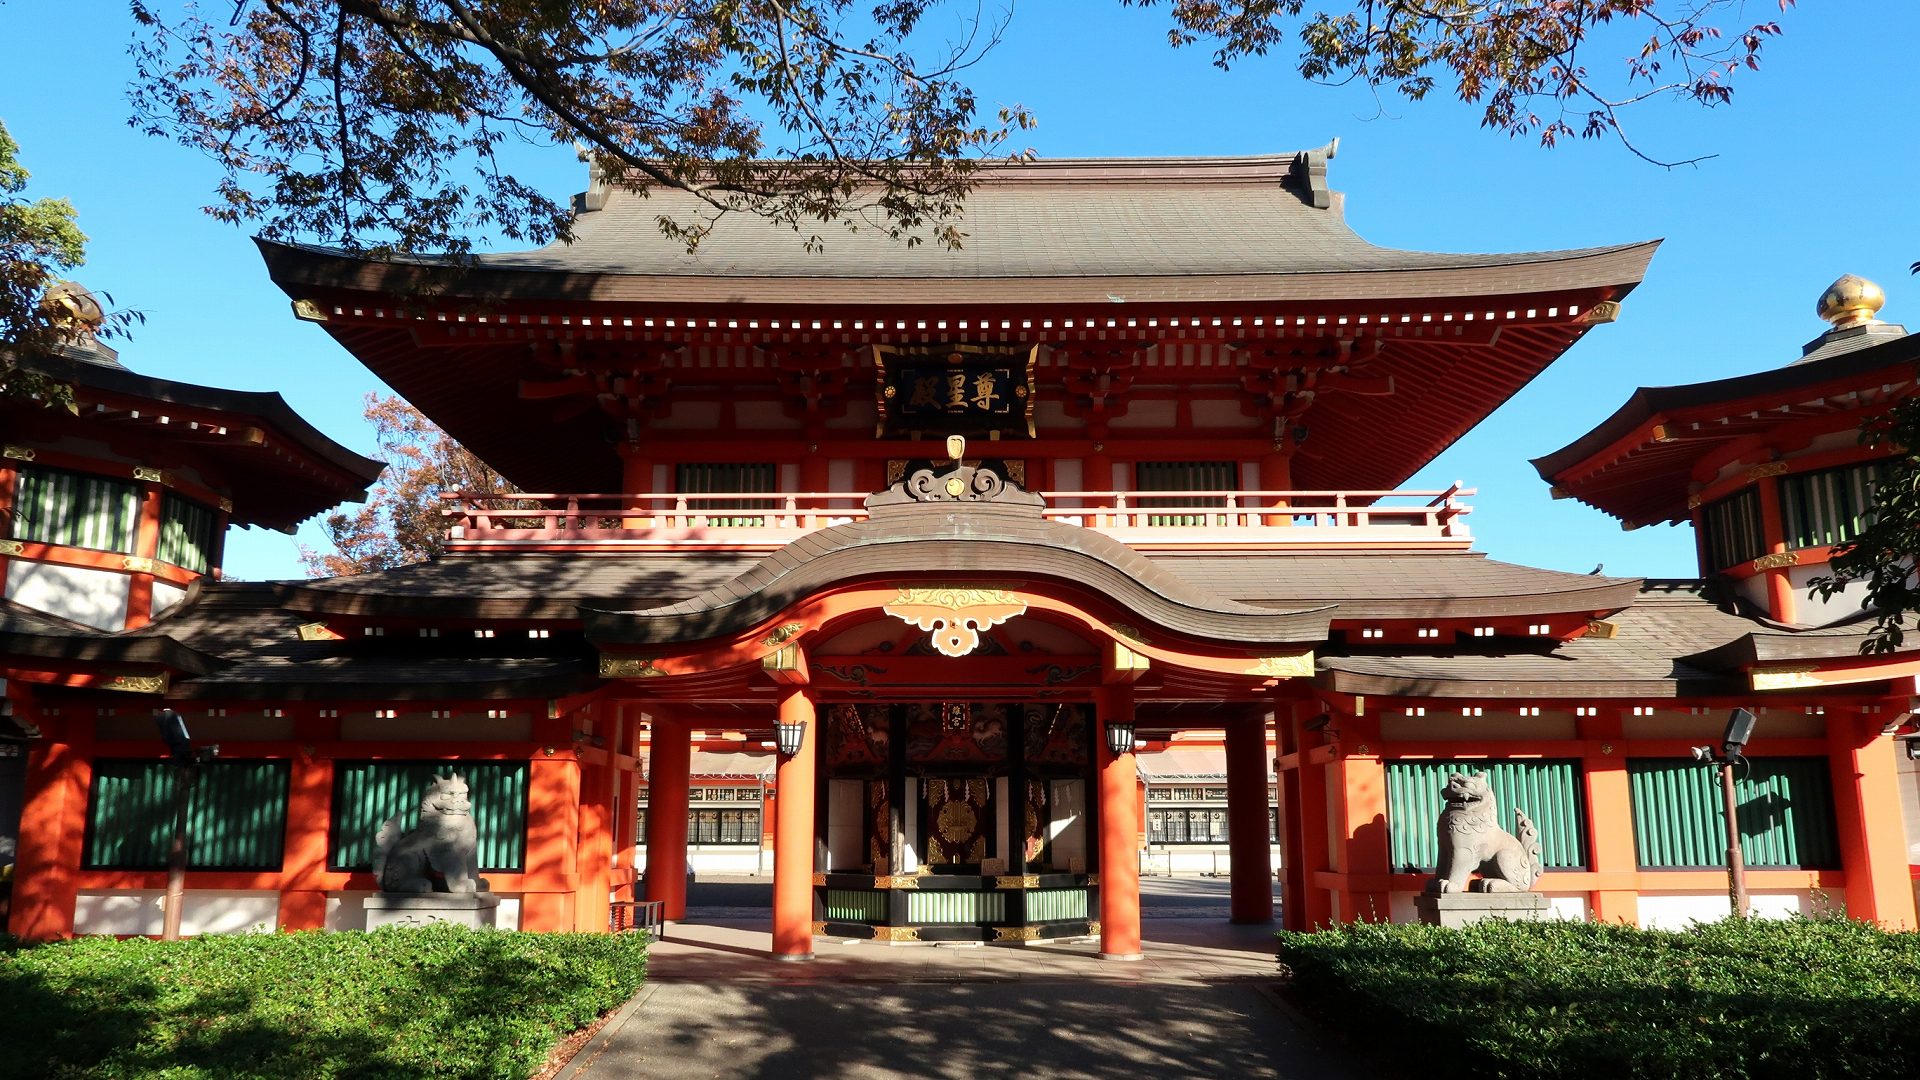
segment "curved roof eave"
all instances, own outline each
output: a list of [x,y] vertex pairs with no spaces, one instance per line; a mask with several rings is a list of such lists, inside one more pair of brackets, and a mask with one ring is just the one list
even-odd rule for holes
[[[953,574],[973,580],[1023,581],[1039,578],[1100,594],[1156,628],[1199,639],[1249,646],[1324,641],[1333,606],[1291,611],[1260,608],[1204,593],[1112,539],[1074,526],[1026,519],[1021,515],[957,514],[945,509],[910,513],[829,528],[795,541],[732,580],[677,603],[643,611],[607,612],[582,605],[581,614],[590,640],[633,646],[709,640],[748,631],[813,595],[842,585],[930,574]],[[1019,526],[996,534],[978,526],[997,517]]]
[[501,267],[483,257],[464,267],[443,260],[379,261],[324,248],[288,245],[256,239],[273,280],[294,299],[307,299],[300,287],[407,297],[426,293],[480,303],[512,302],[709,304],[732,307],[843,304],[871,307],[978,304],[1031,305],[1087,304],[1112,307],[1115,295],[1128,304],[1285,303],[1369,300],[1429,301],[1587,289],[1618,289],[1622,296],[1641,281],[1659,240],[1608,247],[1515,255],[1460,255],[1435,265],[1289,269],[1278,265],[1267,273],[1079,274],[1047,276],[749,276],[646,274]]
[[1781,367],[1697,383],[1639,388],[1604,421],[1562,448],[1529,461],[1543,479],[1550,483],[1567,471],[1678,411],[1717,405],[1733,407],[1742,402],[1797,391],[1818,391],[1823,383],[1846,382],[1892,366],[1911,364],[1920,354],[1920,334],[1863,349]]

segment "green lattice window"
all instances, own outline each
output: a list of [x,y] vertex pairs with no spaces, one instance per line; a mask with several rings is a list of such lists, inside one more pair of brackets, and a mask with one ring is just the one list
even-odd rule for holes
[[[1204,462],[1136,462],[1135,467],[1135,487],[1140,492],[1157,491],[1182,492],[1237,490],[1237,465],[1229,461],[1208,461]],[[1143,508],[1164,507],[1183,508],[1225,507],[1225,496],[1187,496],[1177,497],[1138,497],[1135,504]],[[1150,515],[1149,526],[1203,526],[1208,524],[1210,516],[1205,514]]]
[[23,465],[18,470],[14,533],[16,539],[130,554],[135,553],[140,504],[139,486],[133,481]]
[[[1824,869],[1839,866],[1830,779],[1825,758],[1752,758],[1736,769],[1736,803],[1743,858],[1749,866]],[[1724,866],[1727,834],[1719,770],[1687,759],[1644,759],[1629,761],[1637,858],[1642,868],[1703,868]]]
[[1870,463],[1782,477],[1780,482],[1781,504],[1787,540],[1790,547],[1799,548],[1841,544],[1855,538],[1870,524],[1873,486],[1878,474],[1878,464]]
[[458,772],[467,779],[478,841],[478,860],[483,871],[514,872],[524,871],[528,803],[528,766],[526,762],[474,761],[342,761],[335,764],[330,865],[335,870],[365,870],[371,867],[378,830],[397,813],[406,829],[416,825],[421,799],[437,773]]
[[[777,466],[770,463],[686,463],[676,466],[676,492],[694,494],[709,492],[736,495],[744,493],[777,491]],[[770,499],[716,498],[714,499],[687,499],[687,508],[698,513],[731,510],[766,510],[776,508],[776,502]],[[709,520],[714,527],[757,527],[764,524],[764,518],[756,516],[716,516]]]
[[[188,814],[189,868],[201,870],[279,870],[282,865],[290,768],[285,761],[218,761],[202,767],[201,777],[190,794]],[[89,798],[85,852],[86,867],[108,869],[157,869],[165,866],[174,820],[175,768],[166,761],[109,759],[95,762]]]
[[1453,761],[1395,761],[1386,763],[1389,835],[1393,868],[1401,872],[1433,872],[1438,858],[1437,826],[1447,777],[1455,773],[1486,773],[1494,794],[1498,824],[1511,833],[1515,829],[1514,809],[1523,810],[1539,831],[1543,861],[1547,869],[1585,868],[1587,856],[1581,770],[1577,760],[1538,760],[1516,761],[1459,760]]
[[1760,516],[1757,491],[1747,489],[1704,507],[1702,520],[1711,570],[1721,570],[1747,562],[1765,553],[1766,545]]
[[207,573],[217,556],[218,518],[213,509],[197,502],[169,493],[164,501],[157,555],[158,560],[198,573]]

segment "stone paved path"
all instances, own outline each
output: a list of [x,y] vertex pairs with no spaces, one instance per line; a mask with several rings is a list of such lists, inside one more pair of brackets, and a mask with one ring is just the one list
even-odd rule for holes
[[777,964],[765,959],[769,942],[763,917],[750,922],[674,925],[652,953],[648,986],[589,1043],[558,1080],[793,1080],[812,1077],[883,1078],[1022,1075],[1054,1078],[1201,1077],[1347,1078],[1368,1075],[1319,1039],[1271,996],[1275,970],[1270,929],[1194,919],[1150,919],[1145,922],[1147,959],[1137,963],[1102,962],[1092,941],[1013,947],[892,946],[818,938],[813,963]]

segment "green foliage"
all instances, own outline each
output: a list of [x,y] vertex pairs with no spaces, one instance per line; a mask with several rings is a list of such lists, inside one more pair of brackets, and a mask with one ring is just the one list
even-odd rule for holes
[[1863,445],[1900,451],[1879,465],[1880,472],[1874,485],[1871,523],[1852,541],[1834,549],[1830,562],[1831,573],[1810,580],[1812,594],[1829,598],[1857,580],[1867,584],[1863,604],[1876,612],[1876,623],[1862,647],[1863,652],[1883,653],[1898,650],[1904,638],[1906,618],[1920,612],[1920,581],[1912,572],[1920,552],[1920,457],[1909,449],[1920,445],[1920,398],[1908,397],[1896,404],[1889,413],[1864,425],[1861,438]]
[[1561,1077],[1907,1078],[1920,1074],[1920,934],[1887,932],[1856,921],[1824,919],[1779,921],[1731,919],[1676,933],[1583,922],[1486,922],[1462,931],[1412,925],[1358,924],[1312,933],[1281,933],[1281,960],[1292,970],[1292,998],[1363,1047],[1418,1076]]
[[526,934],[431,927],[358,933],[211,935],[169,943],[90,937],[30,947],[0,939],[0,1074],[43,1077],[247,1076],[252,1077],[527,1077],[540,1067],[559,1038],[588,1024],[635,993],[645,974],[646,944],[642,935]]
[[18,159],[19,145],[0,123],[0,398],[40,398],[71,406],[70,390],[35,372],[20,369],[17,358],[41,355],[60,341],[60,331],[42,299],[47,289],[65,273],[83,264],[86,238],[76,225],[76,211],[66,199],[44,198],[30,201],[22,196],[30,175]]

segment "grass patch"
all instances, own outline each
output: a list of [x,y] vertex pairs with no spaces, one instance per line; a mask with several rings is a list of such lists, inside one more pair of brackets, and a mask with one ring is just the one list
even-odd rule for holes
[[1419,1076],[1554,1077],[1912,1078],[1920,1075],[1920,934],[1892,933],[1845,919],[1729,920],[1674,933],[1582,922],[1488,922],[1460,931],[1413,925],[1359,924],[1311,933],[1280,933],[1281,960],[1291,971],[1291,999],[1386,1066]]
[[33,946],[0,940],[0,1076],[69,1077],[495,1077],[522,1080],[540,1067],[556,1041],[630,998],[645,978],[646,946],[643,935],[529,934],[428,927],[353,933],[314,932],[204,936],[170,943],[92,937]]

